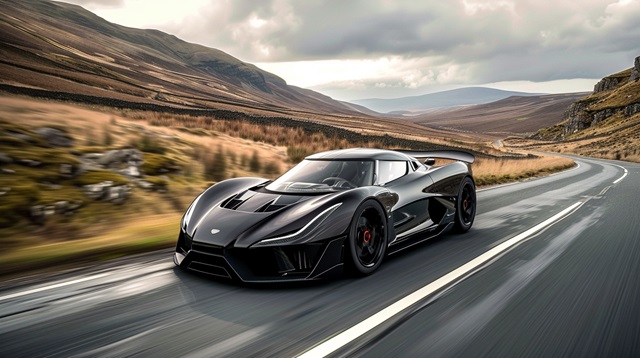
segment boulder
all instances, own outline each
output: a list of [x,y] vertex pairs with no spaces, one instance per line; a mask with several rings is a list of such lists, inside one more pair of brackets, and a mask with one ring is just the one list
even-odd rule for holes
[[154,189],[154,185],[151,183],[147,181],[142,180],[138,180],[137,182],[136,180],[137,185],[146,190],[152,190]]
[[69,205],[69,202],[67,201],[59,201],[54,204],[56,213],[59,214],[63,215],[67,213]]
[[54,205],[48,205],[44,207],[44,213],[45,219],[55,214],[56,212],[56,206]]
[[10,131],[5,132],[13,137],[25,142],[31,143],[33,142],[33,138],[27,134]]
[[20,159],[19,161],[19,165],[20,164],[31,167],[37,167],[41,165],[42,164],[40,161],[29,159]]
[[86,160],[92,161],[96,161],[100,159],[104,154],[105,153],[86,153],[81,156],[81,159]]
[[13,159],[8,155],[5,153],[1,153],[0,151],[0,165],[7,164],[9,164],[13,163]]
[[119,171],[120,174],[131,177],[140,177],[140,172],[138,168],[138,166],[130,164],[128,167]]
[[67,177],[71,177],[73,174],[73,165],[71,164],[60,164],[60,168],[59,171],[62,176]]
[[35,130],[50,146],[57,147],[70,147],[74,145],[74,140],[70,137],[64,132],[58,129],[47,127],[43,127]]
[[32,220],[36,223],[40,224],[44,223],[45,216],[44,209],[44,205],[35,205],[30,207],[30,216]]
[[126,186],[117,186],[113,187],[109,187],[107,190],[107,194],[106,199],[107,200],[115,204],[121,204],[128,198],[128,194],[129,188]]
[[100,183],[94,184],[84,185],[83,188],[85,195],[91,199],[97,200],[101,199],[106,195],[108,188],[113,186],[113,181],[105,181]]
[[142,162],[142,156],[140,152],[136,149],[122,149],[118,150],[111,150],[104,153],[101,157],[96,160],[97,164],[107,167],[116,167],[127,164],[139,166]]
[[71,214],[75,211],[79,209],[83,204],[83,202],[81,201],[73,201],[69,203],[67,207],[67,215]]
[[112,150],[105,152],[100,158],[96,160],[97,164],[107,167],[114,165],[116,165],[122,161],[123,157],[122,152],[119,150]]

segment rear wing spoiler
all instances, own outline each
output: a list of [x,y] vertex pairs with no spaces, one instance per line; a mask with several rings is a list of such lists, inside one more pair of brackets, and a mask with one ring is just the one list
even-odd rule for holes
[[437,158],[442,159],[448,159],[460,161],[465,162],[470,164],[475,161],[475,156],[472,154],[464,151],[452,150],[444,150],[424,151],[402,150],[397,150],[397,152],[413,157],[417,159]]

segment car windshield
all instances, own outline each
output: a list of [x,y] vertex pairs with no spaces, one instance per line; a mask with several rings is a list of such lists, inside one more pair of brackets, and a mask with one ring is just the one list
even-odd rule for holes
[[345,190],[373,184],[373,174],[374,162],[369,160],[364,161],[356,160],[304,160],[267,186],[266,189],[278,192],[331,192]]

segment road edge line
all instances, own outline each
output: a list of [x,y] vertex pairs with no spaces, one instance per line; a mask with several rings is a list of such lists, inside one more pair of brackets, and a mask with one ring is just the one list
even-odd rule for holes
[[65,281],[55,284],[50,285],[28,290],[18,292],[11,294],[0,296],[0,302],[6,300],[34,293],[45,291],[52,289],[66,286],[74,284],[92,280],[107,276],[106,272],[101,274],[98,274],[89,276],[82,278],[70,281]]
[[617,184],[623,180],[628,174],[628,170],[626,168],[616,164],[611,164],[618,167],[624,170],[624,174],[619,178],[613,182],[613,184]]

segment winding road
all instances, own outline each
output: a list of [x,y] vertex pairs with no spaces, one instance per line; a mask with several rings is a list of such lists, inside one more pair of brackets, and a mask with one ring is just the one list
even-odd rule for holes
[[444,236],[387,258],[376,274],[362,278],[344,278],[307,284],[246,286],[214,280],[174,268],[169,250],[121,259],[74,271],[0,283],[0,357],[177,357],[324,356],[541,357],[640,357],[640,164],[575,157],[577,168],[548,177],[478,191],[478,214],[473,228],[467,234]]

